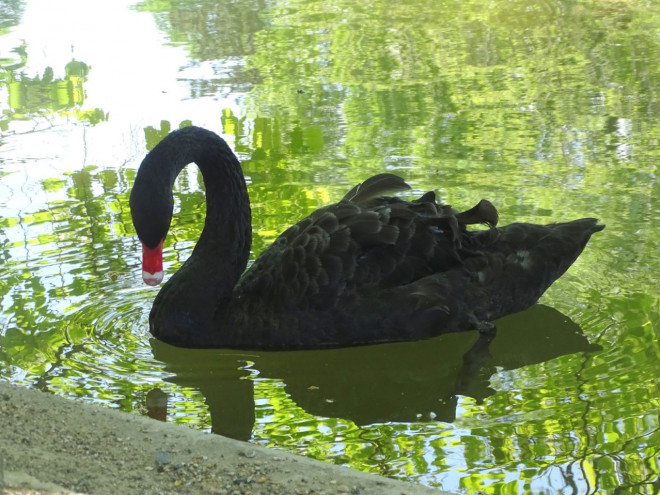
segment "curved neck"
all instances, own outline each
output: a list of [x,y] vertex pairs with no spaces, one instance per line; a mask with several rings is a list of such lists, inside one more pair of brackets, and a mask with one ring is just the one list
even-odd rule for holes
[[[149,211],[148,218],[163,218],[163,212],[167,221],[164,232],[168,230],[173,210],[172,189],[177,176],[186,165],[192,162],[197,164],[202,174],[206,189],[207,210],[204,228],[191,256],[163,287],[155,300],[151,318],[158,320],[157,324],[161,324],[174,315],[183,315],[181,324],[207,327],[218,308],[228,303],[234,286],[245,269],[249,255],[251,242],[251,214],[245,181],[239,162],[224,140],[212,132],[200,128],[188,127],[169,134],[150,152],[141,165],[134,186],[134,194],[148,198],[148,204],[141,205]],[[163,227],[145,227],[144,243],[150,236],[157,240],[165,235],[157,230]],[[150,195],[139,192],[149,189]]]
[[200,263],[200,269],[208,281],[223,287],[216,287],[216,291],[223,290],[230,293],[246,267],[249,256],[251,243],[251,210],[245,180],[238,160],[223,140],[213,134],[214,140],[195,148],[201,150],[193,160],[201,170],[206,190],[206,216],[203,230],[187,264]]

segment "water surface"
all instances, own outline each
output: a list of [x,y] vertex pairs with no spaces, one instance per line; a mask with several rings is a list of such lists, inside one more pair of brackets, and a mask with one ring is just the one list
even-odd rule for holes
[[[158,388],[168,395],[167,420],[345,465],[463,493],[657,493],[660,489],[660,357],[659,332],[660,210],[657,170],[658,147],[660,7],[645,1],[570,2],[266,1],[54,2],[29,0],[0,3],[0,379],[145,415],[148,395]],[[336,200],[370,174],[389,170],[407,179],[416,194],[433,188],[443,201],[464,209],[487,197],[499,208],[502,224],[518,220],[540,223],[595,215],[607,224],[568,273],[529,311],[500,320],[492,343],[472,333],[441,336],[430,341],[317,352],[282,353],[180,350],[150,339],[147,314],[156,291],[140,283],[139,246],[129,217],[128,194],[140,160],[169,130],[191,123],[211,128],[225,137],[238,154],[248,180],[254,218],[253,259],[280,232],[312,210]],[[166,269],[170,274],[190,255],[204,219],[204,189],[197,170],[190,166],[176,183],[175,198],[178,214],[165,246]]]

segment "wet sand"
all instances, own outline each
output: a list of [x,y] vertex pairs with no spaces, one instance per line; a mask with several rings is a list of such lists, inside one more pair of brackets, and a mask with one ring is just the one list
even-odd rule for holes
[[69,400],[49,394],[13,386],[0,382],[0,486],[5,494],[79,493],[92,494],[146,494],[295,495],[347,494],[356,495],[440,495],[448,493],[411,483],[402,482],[227,438],[197,431],[184,426],[168,424],[134,414],[125,413],[105,407]]

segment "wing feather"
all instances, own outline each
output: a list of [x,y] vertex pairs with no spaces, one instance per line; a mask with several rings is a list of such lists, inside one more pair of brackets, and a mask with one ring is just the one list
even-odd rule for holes
[[385,195],[387,193],[405,190],[409,190],[410,186],[402,179],[394,174],[385,173],[376,175],[357,185],[348,192],[344,197],[342,201],[349,201],[353,203],[360,204],[364,203],[376,197]]
[[[474,242],[467,242],[466,237],[470,235],[465,226],[474,223],[485,223],[492,226],[497,222],[497,210],[485,200],[468,211],[459,214],[449,206],[437,205],[434,192],[428,192],[410,203],[395,197],[384,197],[387,192],[411,189],[402,179],[392,174],[380,174],[366,180],[349,191],[340,202],[320,209],[283,233],[255,262],[240,280],[237,290],[252,294],[268,292],[268,296],[260,299],[273,301],[273,305],[297,307],[326,307],[345,298],[354,298],[357,294],[393,288],[419,280],[439,270],[445,270],[462,263],[463,244],[475,249]],[[418,296],[425,292],[417,287]]]

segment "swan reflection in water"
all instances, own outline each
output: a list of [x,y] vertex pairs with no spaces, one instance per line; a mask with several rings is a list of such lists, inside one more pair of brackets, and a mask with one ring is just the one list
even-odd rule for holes
[[497,322],[497,331],[491,334],[474,332],[443,335],[429,340],[316,351],[289,351],[285,352],[182,349],[151,339],[154,356],[174,375],[169,380],[177,385],[197,389],[204,395],[212,420],[212,432],[241,440],[251,439],[255,418],[254,383],[250,377],[256,369],[260,378],[271,378],[281,380],[290,399],[307,412],[316,416],[342,418],[361,425],[385,422],[411,422],[431,419],[444,422],[454,422],[458,396],[469,396],[480,402],[495,392],[489,386],[490,377],[499,369],[509,370],[548,361],[563,355],[600,350],[600,346],[589,342],[578,325],[556,310],[542,305],[535,305],[530,310],[505,317]]

